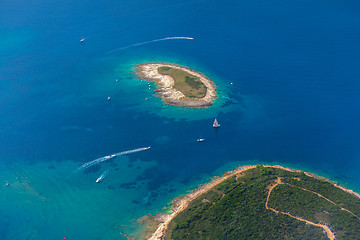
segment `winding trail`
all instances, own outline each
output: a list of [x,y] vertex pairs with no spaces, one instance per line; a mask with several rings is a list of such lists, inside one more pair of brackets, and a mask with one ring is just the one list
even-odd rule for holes
[[[256,168],[256,165],[249,165],[245,166],[242,166],[235,170],[227,172],[224,176],[217,178],[210,182],[202,185],[197,189],[186,195],[180,198],[175,200],[173,206],[173,213],[163,214],[161,222],[156,230],[148,240],[161,240],[164,236],[170,222],[181,212],[186,209],[190,202],[197,198],[202,194],[210,190],[230,177],[235,176],[237,180],[242,175],[244,171]],[[268,206],[268,202],[273,189],[280,184],[286,184],[290,186],[298,188],[315,194],[333,204],[338,207],[342,210],[346,211],[360,220],[359,216],[346,209],[341,207],[329,199],[320,194],[310,190],[292,185],[281,181],[281,178],[277,177],[274,183],[270,184],[267,188],[269,190],[265,204],[266,209],[270,210],[278,214],[280,213],[288,216],[311,225],[322,228],[326,233],[327,237],[331,240],[335,240],[336,239],[334,234],[328,226],[312,222],[303,218],[291,215],[290,213],[282,212]],[[294,172],[298,170],[296,170],[276,165],[275,166],[267,165],[263,166],[268,167],[276,168],[292,172]],[[335,185],[334,186],[338,187],[348,193],[360,198],[360,195],[352,191],[342,187]]]
[[275,179],[275,184],[273,185],[269,185],[268,188],[269,190],[267,198],[265,205],[266,209],[271,210],[278,214],[279,212],[279,211],[272,208],[268,207],[268,203],[270,196],[271,193],[274,188],[280,184],[284,184],[283,183],[281,180],[281,178],[277,177],[276,181]]
[[327,236],[330,240],[334,240],[336,239],[334,234],[328,226],[312,222],[308,220],[295,216],[294,216],[287,212],[282,212],[268,206],[268,202],[272,191],[274,188],[280,184],[284,184],[288,185],[292,187],[298,188],[302,190],[310,192],[324,199],[338,207],[342,210],[349,212],[351,214],[359,219],[360,219],[359,217],[350,211],[346,209],[341,207],[329,199],[325,197],[320,194],[310,190],[293,185],[287,183],[281,182],[281,178],[277,177],[277,178],[274,185],[269,185],[268,188],[269,190],[267,198],[265,205],[266,209],[270,210],[276,213],[276,214],[280,213],[286,215],[287,215],[300,221],[306,222],[308,224],[322,228],[326,231]]
[[334,202],[320,194],[316,192],[300,187],[286,183],[284,183],[292,187],[298,188],[303,190],[306,191],[310,192],[317,195],[322,198],[326,200],[336,206],[340,208],[341,210],[346,211],[352,215],[360,220],[360,217],[355,214],[349,210],[346,209],[340,206]]

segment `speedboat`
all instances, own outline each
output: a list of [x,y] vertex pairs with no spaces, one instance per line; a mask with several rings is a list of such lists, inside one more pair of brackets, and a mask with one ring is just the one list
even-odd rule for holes
[[104,178],[100,176],[101,177],[97,178],[96,183],[98,183]]
[[112,154],[112,155],[105,156],[104,158],[107,160],[111,159],[117,156],[116,154]]
[[196,142],[202,142],[206,140],[202,138],[200,138],[196,140],[198,141]]
[[109,171],[110,170],[106,170],[102,175],[101,173],[101,176],[97,178],[96,183],[98,183],[105,178]]
[[144,148],[147,150],[151,148],[149,145],[148,147]]

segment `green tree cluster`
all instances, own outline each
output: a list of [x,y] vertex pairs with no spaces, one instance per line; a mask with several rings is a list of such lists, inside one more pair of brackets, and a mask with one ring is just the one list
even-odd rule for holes
[[314,194],[294,186],[306,188],[312,191],[317,191],[338,204],[359,211],[360,200],[349,194],[335,187],[330,183],[306,176],[303,172],[290,172],[275,168],[268,168],[260,165],[256,168],[247,171],[241,178],[232,177],[202,195],[190,203],[187,209],[178,214],[169,225],[168,229],[165,235],[165,239],[327,239],[321,228],[312,226],[283,214],[276,214],[272,211],[265,208],[265,204],[268,193],[268,187],[277,177],[281,177],[282,181],[293,185],[282,184],[275,187],[270,197],[269,204],[273,208],[299,216],[315,222],[321,221],[329,223],[338,234],[339,239],[359,239],[360,233],[360,220],[353,217],[345,211]]

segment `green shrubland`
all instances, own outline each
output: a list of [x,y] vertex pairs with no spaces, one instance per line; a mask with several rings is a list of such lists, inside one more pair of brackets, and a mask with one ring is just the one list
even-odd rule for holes
[[206,94],[207,88],[199,79],[199,78],[184,71],[180,69],[173,68],[165,66],[158,68],[158,72],[163,75],[167,75],[171,76],[174,80],[175,81],[174,88],[183,93],[186,97],[195,98],[203,98]]
[[357,214],[360,212],[360,200],[336,187],[326,181],[307,176],[302,172],[291,172],[275,168],[270,168],[259,165],[254,169],[247,170],[238,180],[235,176],[223,182],[190,203],[187,209],[178,214],[169,225],[164,239],[327,239],[321,228],[310,225],[281,213],[277,214],[265,208],[265,204],[268,193],[267,187],[279,177],[286,184],[281,184],[274,188],[269,199],[269,206],[279,211],[288,212],[294,216],[298,216],[316,223],[320,221],[328,223],[336,232],[339,239],[360,239],[360,220],[321,197],[302,188],[317,192],[337,204]]

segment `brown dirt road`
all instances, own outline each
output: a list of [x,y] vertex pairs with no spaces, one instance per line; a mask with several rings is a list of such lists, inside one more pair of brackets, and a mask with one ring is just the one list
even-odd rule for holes
[[320,224],[314,223],[305,219],[291,215],[290,213],[282,212],[272,208],[268,207],[268,203],[271,193],[274,188],[280,184],[286,184],[281,181],[281,178],[278,177],[275,181],[275,184],[268,187],[269,190],[267,198],[265,205],[266,209],[273,211],[278,214],[279,213],[290,216],[291,217],[296,219],[307,223],[308,224],[322,228],[326,231],[327,236],[330,240],[334,240],[335,239],[335,235],[334,234],[328,226]]

